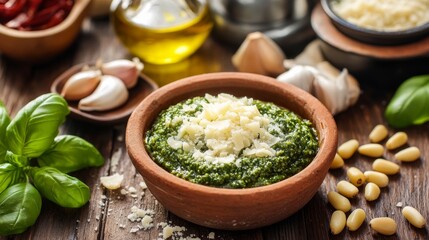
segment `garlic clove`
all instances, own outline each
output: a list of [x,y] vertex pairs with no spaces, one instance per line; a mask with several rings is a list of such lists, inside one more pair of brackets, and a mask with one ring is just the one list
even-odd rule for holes
[[316,66],[317,64],[318,63],[324,61],[324,58],[320,49],[320,40],[314,40],[306,46],[304,50],[293,60],[295,64],[300,65]]
[[137,84],[138,78],[140,73],[143,68],[143,64],[137,58],[133,58],[133,61],[125,59],[120,59],[101,64],[101,70],[104,75],[109,75],[114,76],[122,80],[125,84],[128,89],[132,88]]
[[118,78],[114,76],[107,75],[103,75],[99,84],[93,93],[85,98],[80,100],[78,106],[79,109],[85,111],[101,111],[110,110],[115,108],[125,103],[128,98],[129,93],[123,81]]
[[272,76],[276,76],[284,72],[285,68],[282,62],[285,60],[285,56],[281,49],[275,42],[265,35],[259,32],[255,32],[249,34],[244,41],[232,58],[232,62],[237,69],[241,72],[247,72],[259,74]]
[[95,89],[99,83],[101,78],[101,72],[97,70],[85,70],[87,71],[82,71],[74,74],[67,80],[62,89],[61,94],[66,100],[79,100],[91,94]]
[[341,72],[336,68],[326,61],[325,61],[318,63],[316,67],[320,72],[320,73],[324,75],[330,79],[336,79],[336,82],[341,85],[341,84],[345,86],[343,90],[347,93],[346,103],[349,107],[350,106],[356,103],[360,94],[360,87],[358,81],[350,74],[349,74],[347,69],[343,69]]
[[276,78],[281,82],[288,83],[298,87],[306,91],[307,92],[311,93],[313,88],[313,82],[315,77],[314,75],[314,71],[317,71],[310,67],[306,66],[296,65],[286,72],[281,74]]

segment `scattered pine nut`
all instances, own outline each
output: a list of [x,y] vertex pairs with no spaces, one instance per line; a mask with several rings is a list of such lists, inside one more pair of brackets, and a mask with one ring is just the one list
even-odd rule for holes
[[350,201],[345,197],[338,193],[333,191],[330,191],[328,194],[328,200],[331,205],[337,210],[342,210],[340,211],[346,212],[350,211],[351,207]]
[[373,218],[370,222],[369,224],[372,229],[381,234],[386,235],[391,235],[395,234],[397,229],[397,225],[394,219],[387,217],[380,217],[378,218]]
[[351,183],[343,180],[337,183],[337,191],[342,195],[348,198],[352,198],[356,196],[359,192],[359,189]]
[[364,210],[360,208],[359,208],[357,209],[356,209],[351,213],[347,219],[347,226],[350,231],[356,231],[362,224],[365,220],[366,216],[366,214]]
[[344,143],[338,147],[338,154],[344,159],[348,159],[355,153],[359,146],[359,142],[355,139],[352,139]]
[[350,167],[347,171],[347,175],[350,182],[357,187],[358,187],[365,183],[365,177],[363,173],[358,168],[354,167]]
[[336,153],[334,158],[331,164],[330,169],[335,169],[340,168],[344,166],[344,161],[341,157],[341,156]]
[[365,187],[364,194],[365,199],[368,201],[373,201],[377,199],[378,199],[379,196],[381,191],[379,187],[374,183],[367,183]]
[[386,147],[388,150],[392,150],[397,148],[403,145],[407,142],[408,138],[407,134],[404,132],[397,132],[391,137],[390,137],[386,143]]
[[402,215],[414,226],[418,228],[424,228],[426,223],[426,221],[419,211],[414,208],[410,206],[407,206],[402,209]]
[[380,124],[378,125],[376,125],[369,135],[369,140],[372,142],[377,143],[381,141],[386,138],[388,134],[388,130],[384,125]]
[[383,173],[387,175],[393,175],[398,173],[400,169],[399,165],[393,162],[383,159],[377,159],[373,162],[372,166],[373,170],[379,172]]
[[387,175],[383,173],[374,171],[365,171],[364,174],[365,177],[367,182],[371,182],[376,184],[377,186],[381,187],[385,187],[388,185],[389,181],[389,179]]
[[373,143],[369,144],[365,144],[361,146],[358,148],[358,152],[362,155],[363,155],[371,157],[380,157],[382,156],[384,152],[384,147],[381,145],[376,143]]
[[400,161],[403,162],[411,162],[415,161],[420,158],[420,150],[416,147],[409,147],[405,149],[404,149],[399,152],[395,154],[395,158]]
[[344,212],[340,210],[335,210],[337,211],[334,211],[331,217],[330,224],[330,229],[332,234],[336,235],[340,233],[344,228],[346,224],[346,216]]

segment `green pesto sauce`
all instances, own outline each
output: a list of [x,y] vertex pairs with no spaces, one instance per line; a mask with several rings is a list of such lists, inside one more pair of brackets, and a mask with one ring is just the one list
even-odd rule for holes
[[[180,115],[196,116],[198,112],[202,111],[201,102],[208,102],[204,97],[196,97],[172,106],[161,112],[151,128],[147,131],[145,140],[147,148],[151,155],[152,159],[166,170],[179,177],[194,183],[210,186],[225,188],[248,188],[262,186],[281,181],[297,173],[306,167],[310,163],[317,153],[319,148],[317,134],[310,121],[301,118],[293,112],[270,103],[257,100],[253,100],[261,114],[269,117],[278,124],[284,136],[281,140],[271,147],[276,151],[276,156],[266,157],[257,157],[239,156],[241,163],[238,167],[234,162],[216,164],[193,158],[192,153],[186,152],[182,149],[174,149],[167,144],[167,139],[172,136],[176,136],[180,127],[180,123],[166,127],[166,121]],[[195,110],[183,109],[183,105],[191,105],[197,103]],[[271,134],[278,137],[278,133],[270,131]]]

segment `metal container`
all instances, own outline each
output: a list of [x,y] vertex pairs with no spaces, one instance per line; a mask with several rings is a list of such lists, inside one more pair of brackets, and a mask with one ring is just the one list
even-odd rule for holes
[[289,55],[294,55],[300,52],[305,45],[316,36],[311,28],[310,15],[312,10],[318,0],[243,0],[211,0],[209,3],[211,13],[214,19],[214,35],[220,40],[236,47],[240,45],[249,33],[258,31],[263,33],[272,39]]

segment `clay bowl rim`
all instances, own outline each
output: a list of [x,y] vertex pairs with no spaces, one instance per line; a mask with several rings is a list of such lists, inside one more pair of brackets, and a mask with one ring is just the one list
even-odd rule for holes
[[0,24],[0,34],[7,35],[7,36],[22,39],[27,39],[29,40],[37,38],[41,38],[55,35],[59,33],[64,31],[74,25],[80,15],[85,13],[88,7],[92,0],[76,0],[70,12],[66,18],[62,22],[57,25],[47,29],[32,31],[23,31],[9,28]]
[[374,29],[362,27],[352,23],[343,18],[336,13],[332,8],[332,2],[336,0],[321,0],[321,4],[323,9],[337,28],[343,33],[348,36],[360,41],[372,44],[381,45],[397,45],[404,44],[416,41],[426,36],[429,31],[429,21],[421,25],[408,29],[393,31],[379,31]]
[[[165,184],[178,186],[182,189],[192,189],[192,191],[204,194],[209,194],[213,196],[242,196],[272,192],[290,185],[294,185],[311,176],[315,170],[323,169],[326,174],[336,152],[331,149],[337,149],[337,127],[332,115],[321,102],[310,94],[292,85],[281,83],[272,78],[260,75],[247,73],[227,72],[222,73],[215,73],[203,74],[185,78],[164,86],[153,92],[143,100],[140,104],[134,111],[129,119],[126,130],[126,146],[131,159],[134,165],[143,177],[150,175],[151,180],[161,181]],[[223,80],[232,78],[241,81],[250,81],[258,84],[262,86],[264,85],[272,88],[278,88],[294,95],[300,101],[311,106],[311,112],[312,116],[317,116],[317,119],[309,119],[313,124],[316,122],[324,122],[324,131],[321,132],[316,128],[319,138],[319,151],[311,163],[298,173],[282,181],[264,186],[240,189],[231,189],[207,186],[190,182],[174,175],[165,170],[152,160],[144,144],[144,135],[147,128],[151,126],[156,116],[150,119],[151,116],[146,115],[147,111],[155,110],[156,115],[163,109],[157,109],[156,106],[160,101],[167,101],[163,97],[180,88],[186,88],[190,86],[198,86],[202,82]],[[177,99],[182,100],[189,98],[183,97],[186,93],[178,96],[171,104],[178,103]],[[319,137],[324,134],[323,142]],[[202,89],[197,87],[196,93]],[[200,95],[195,93],[189,97]]]

